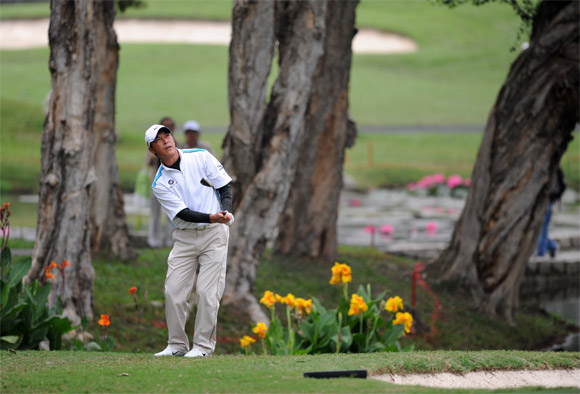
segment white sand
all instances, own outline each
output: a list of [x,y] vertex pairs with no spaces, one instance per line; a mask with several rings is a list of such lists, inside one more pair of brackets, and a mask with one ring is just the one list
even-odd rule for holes
[[448,373],[424,374],[398,375],[388,374],[370,377],[385,382],[401,385],[412,385],[442,388],[489,389],[511,388],[540,386],[548,388],[563,387],[572,387],[580,389],[580,369],[574,369],[572,370],[552,370],[532,371],[528,370],[516,371],[471,372],[463,375]]
[[[179,21],[127,20],[121,19],[115,21],[114,25],[120,43],[187,43],[196,44],[229,45],[231,34],[231,26],[229,22],[187,21]],[[44,47],[48,46],[48,33],[49,19],[40,20],[22,20],[18,21],[10,20],[0,22],[0,49],[22,49]],[[358,53],[376,54],[407,53],[414,52],[419,48],[413,40],[399,35],[366,29],[360,29],[353,42],[353,52]]]

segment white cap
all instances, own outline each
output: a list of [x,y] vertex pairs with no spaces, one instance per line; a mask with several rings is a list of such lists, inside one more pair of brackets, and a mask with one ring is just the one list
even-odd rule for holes
[[200,126],[198,122],[194,120],[190,120],[185,123],[183,128],[185,132],[189,130],[200,132]]
[[158,133],[163,129],[167,130],[167,132],[171,133],[171,130],[165,126],[157,124],[150,126],[145,133],[145,143],[146,141],[148,147],[150,147],[151,142],[153,142],[156,138]]

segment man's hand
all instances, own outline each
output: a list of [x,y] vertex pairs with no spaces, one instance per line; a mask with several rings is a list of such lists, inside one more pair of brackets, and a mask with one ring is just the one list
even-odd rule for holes
[[233,220],[233,215],[226,210],[222,211],[220,211],[214,214],[210,214],[210,222],[213,223],[221,223],[226,224]]

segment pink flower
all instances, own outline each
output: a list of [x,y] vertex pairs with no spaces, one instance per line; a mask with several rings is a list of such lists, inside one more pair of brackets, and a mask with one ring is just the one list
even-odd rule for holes
[[365,230],[366,233],[370,233],[372,234],[376,232],[376,230],[374,226],[368,225],[370,226],[366,226],[364,230]]
[[407,185],[407,189],[410,191],[414,191],[418,187],[417,183],[412,182]]
[[448,208],[447,211],[449,214],[453,214],[458,213],[456,212],[458,211],[453,208]]
[[359,207],[361,204],[360,199],[356,198],[354,198],[350,201],[350,205],[353,207]]
[[468,178],[467,177],[464,181],[464,186],[469,187],[471,183],[471,180]]
[[432,179],[435,184],[443,184],[445,181],[445,177],[444,175],[439,173],[440,174],[436,174],[432,175]]
[[388,225],[388,224],[380,227],[380,231],[382,234],[389,235],[393,233],[394,232],[394,228],[392,225]]
[[428,222],[426,226],[426,230],[429,235],[434,235],[437,231],[437,223],[435,222]]
[[461,176],[457,175],[450,175],[447,181],[447,186],[451,189],[452,189],[463,184],[463,180],[462,180]]
[[423,177],[418,183],[419,188],[431,188],[435,183],[433,177],[434,176],[426,175],[428,176]]

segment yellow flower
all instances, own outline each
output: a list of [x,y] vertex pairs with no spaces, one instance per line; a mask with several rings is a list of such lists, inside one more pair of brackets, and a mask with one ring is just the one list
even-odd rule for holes
[[388,299],[385,306],[385,310],[390,311],[388,312],[394,313],[398,311],[403,309],[403,303],[402,299],[398,296],[396,296]]
[[276,296],[273,292],[268,290],[264,292],[264,296],[261,298],[260,303],[264,304],[266,307],[271,308],[275,305],[277,301],[277,297]]
[[356,294],[352,294],[352,295],[350,303],[350,308],[348,312],[348,315],[357,315],[357,314],[366,312],[368,309],[368,307],[363,298],[359,296]]
[[296,304],[295,296],[293,294],[289,293],[288,293],[286,297],[281,298],[281,301],[279,302],[287,304],[289,307],[293,308]]
[[247,347],[256,341],[255,340],[255,339],[249,336],[245,335],[244,337],[240,339],[240,343],[242,348]]
[[352,281],[351,269],[348,265],[335,262],[335,265],[331,268],[332,273],[332,277],[329,283],[331,284],[348,283]]
[[275,294],[275,302],[280,303],[282,303],[283,297],[282,298],[279,294]]
[[403,313],[402,312],[398,312],[394,321],[393,320],[393,325],[404,324],[405,326],[404,330],[406,333],[410,333],[413,321],[413,318],[411,314],[407,312]]
[[268,330],[268,328],[265,323],[260,322],[251,330],[256,334],[262,339],[264,338]]
[[311,313],[313,305],[312,304],[312,299],[304,300],[306,299],[301,298],[297,298],[296,301],[297,308],[301,315],[307,315]]

